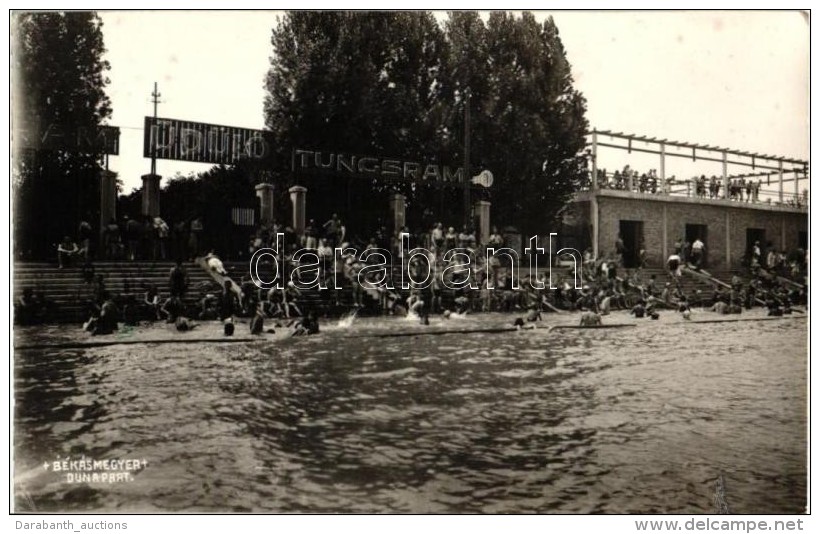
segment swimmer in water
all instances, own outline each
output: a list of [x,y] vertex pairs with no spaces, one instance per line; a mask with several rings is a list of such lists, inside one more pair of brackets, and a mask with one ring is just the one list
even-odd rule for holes
[[319,334],[319,324],[314,312],[310,311],[302,320],[295,323],[293,332],[292,332],[291,336],[297,336]]
[[610,314],[611,302],[611,296],[607,295],[602,291],[600,296],[601,296],[598,306],[599,314],[602,316]]
[[637,318],[641,318],[645,317],[646,309],[644,305],[644,301],[641,299],[632,309],[629,313]]
[[728,309],[729,305],[722,301],[716,301],[710,309],[710,311],[713,311],[721,315],[727,314],[729,313]]
[[[687,299],[684,295],[681,295],[679,300],[678,303],[678,311],[682,313],[686,313],[687,311],[690,315],[691,314],[691,310]],[[684,317],[687,318],[689,317]]]
[[258,335],[263,333],[264,329],[264,321],[265,315],[263,302],[258,302],[256,309],[255,314],[250,322],[250,333],[253,335]]
[[[519,317],[514,320],[513,325],[517,330],[532,329],[536,328],[534,324],[526,324],[524,318]],[[529,318],[526,319],[529,321]]]
[[422,315],[421,312],[425,304],[424,302],[416,290],[413,290],[407,300],[407,307],[409,313],[414,313],[420,316]]
[[456,314],[463,315],[468,313],[470,306],[470,302],[468,297],[462,293],[453,300],[456,306]]
[[178,316],[175,321],[175,326],[178,331],[182,332],[186,332],[192,330],[198,326],[198,325],[189,319],[183,316]]
[[587,311],[582,314],[580,322],[580,326],[587,327],[598,326],[602,326],[601,316],[595,312]]

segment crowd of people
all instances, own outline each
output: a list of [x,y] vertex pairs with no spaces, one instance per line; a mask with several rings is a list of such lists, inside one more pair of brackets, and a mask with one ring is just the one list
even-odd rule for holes
[[[67,265],[76,257],[82,258],[88,291],[88,330],[102,335],[117,327],[111,316],[128,324],[140,321],[165,321],[185,330],[193,328],[196,321],[217,321],[232,325],[234,316],[249,318],[255,333],[266,319],[296,325],[294,331],[309,333],[317,330],[319,310],[304,304],[303,294],[291,280],[291,273],[298,268],[301,276],[322,280],[324,313],[336,313],[350,307],[372,315],[417,315],[423,321],[435,313],[445,317],[475,312],[519,312],[530,321],[538,320],[543,312],[578,310],[604,315],[613,309],[630,310],[634,315],[652,317],[662,309],[688,310],[692,303],[716,305],[715,311],[738,310],[738,306],[774,303],[780,310],[805,301],[806,252],[798,250],[788,253],[769,246],[764,252],[758,242],[750,253],[748,280],[727,289],[715,282],[713,291],[686,295],[680,282],[684,267],[697,271],[704,266],[706,247],[700,239],[679,239],[666,263],[667,280],[657,280],[655,275],[643,276],[647,255],[641,243],[640,260],[635,269],[624,269],[623,244],[619,236],[612,258],[596,259],[588,249],[580,260],[582,268],[577,281],[571,272],[552,269],[535,274],[538,284],[530,280],[530,274],[518,275],[503,257],[485,255],[487,247],[503,248],[506,241],[495,226],[485,244],[479,240],[473,229],[464,224],[460,231],[439,221],[415,233],[405,226],[391,235],[383,225],[366,238],[351,237],[337,213],[322,224],[310,219],[302,235],[277,222],[260,224],[249,243],[249,254],[263,247],[278,250],[276,275],[281,288],[261,289],[242,273],[230,273],[213,251],[204,258],[209,269],[225,279],[223,284],[189,288],[184,266],[179,260],[169,274],[167,296],[157,287],[145,286],[143,299],[130,294],[116,299],[105,288],[101,275],[94,276],[88,253],[93,232],[87,221],[79,226],[80,247],[68,237],[58,247],[59,266]],[[133,259],[149,256],[163,259],[171,249],[181,257],[200,253],[197,242],[201,226],[195,219],[173,232],[160,218],[145,218],[142,224],[126,217],[124,231],[113,221],[105,233],[105,251]],[[27,289],[17,304],[20,322],[41,321],[50,307]],[[314,251],[321,260],[315,272],[303,269],[294,253],[305,249]],[[393,269],[373,269],[383,257],[367,251],[388,250],[396,264]],[[444,252],[456,248],[467,251],[456,266],[444,261]],[[405,275],[411,280],[433,280],[427,287],[412,282],[409,289],[400,289]],[[405,258],[406,251],[421,246],[426,257]],[[651,193],[658,177],[650,171],[644,183]],[[185,304],[185,294],[197,290],[196,305]],[[408,247],[401,244],[401,233],[409,234]],[[285,234],[282,248],[275,240],[278,233]],[[644,179],[632,174],[641,189]],[[337,247],[344,251],[339,259],[335,257]],[[628,168],[618,176],[629,176]],[[153,237],[142,241],[149,232]]]
[[[627,165],[620,171],[617,170],[612,173],[607,173],[606,169],[597,169],[597,184],[599,188],[602,188],[631,191],[644,193],[655,194],[663,192],[661,181],[656,169],[652,169],[647,172],[641,173]],[[675,183],[675,176],[666,179],[667,183],[671,184]]]
[[95,248],[96,237],[94,229],[86,218],[80,222],[75,241],[71,235],[65,235],[61,242],[56,245],[56,249],[59,268],[88,263],[93,259],[122,260],[134,261],[141,260],[166,260],[177,257],[193,259],[202,254],[204,225],[201,218],[180,221],[171,226],[160,217],[143,216],[142,218],[132,218],[127,215],[120,221],[112,217],[101,231],[102,240],[99,248]]
[[[666,179],[667,190],[671,190],[672,186],[689,183],[686,194],[701,198],[719,199],[726,198],[734,201],[752,203],[761,202],[761,189],[763,185],[763,180],[744,176],[728,179],[728,195],[723,194],[724,185],[722,178],[714,175],[708,178],[704,175],[694,176],[690,180],[678,181],[674,175]],[[660,194],[664,192],[661,181],[656,170],[652,169],[647,172],[639,172],[628,165],[622,169],[610,173],[605,169],[597,169],[597,188],[620,190],[651,194]],[[808,190],[804,189],[801,195],[790,195],[784,203],[796,207],[803,207],[808,205]]]
[[[409,260],[396,253],[402,262],[393,269],[373,270],[370,263],[352,254],[344,254],[338,272],[332,269],[336,262],[322,262],[320,275],[331,294],[326,299],[341,307],[340,294],[350,291],[352,305],[370,314],[404,315],[415,314],[423,321],[433,314],[447,318],[455,314],[496,311],[521,313],[528,321],[538,320],[544,312],[580,310],[605,315],[615,309],[628,310],[640,317],[655,317],[662,309],[676,309],[688,316],[691,306],[725,302],[733,312],[738,305],[753,307],[763,302],[775,303],[772,308],[791,309],[792,304],[806,304],[805,276],[806,260],[804,251],[797,250],[789,255],[770,249],[764,260],[754,262],[747,281],[731,290],[726,290],[716,281],[712,282],[713,291],[698,290],[691,294],[685,293],[681,278],[684,267],[697,271],[705,264],[706,246],[702,240],[678,239],[667,264],[668,273],[662,281],[655,275],[644,275],[644,260],[634,269],[623,269],[623,255],[616,251],[611,259],[595,259],[589,250],[584,255],[580,290],[576,286],[572,271],[546,271],[536,274],[539,283],[531,283],[529,273],[514,279],[514,273],[501,258],[493,256],[487,260],[484,248],[475,244],[469,230],[456,234],[452,227],[445,231],[442,223],[436,223],[428,231],[416,236],[417,244],[425,245],[427,258],[415,256]],[[452,246],[464,246],[469,252],[462,269],[444,262],[442,254]],[[265,305],[268,312],[281,313],[287,309],[278,293],[271,292]],[[432,280],[426,288],[411,283],[409,290],[400,290],[402,271],[412,280]],[[504,247],[504,240],[495,227],[486,246]],[[285,254],[282,275],[287,278],[296,267]],[[372,238],[365,249],[379,246],[379,239]],[[335,281],[341,281],[343,289],[334,289]],[[466,286],[455,290],[446,289],[458,285]],[[265,295],[260,292],[258,300],[265,301]],[[645,261],[646,251],[640,253]]]
[[[731,200],[750,202],[759,202],[760,198],[760,191],[762,184],[762,180],[758,179],[757,181],[751,179],[747,180],[745,176],[737,178],[733,178],[728,181],[728,198]],[[714,199],[723,198],[720,193],[723,186],[722,179],[714,175],[707,179],[706,175],[701,175],[700,177],[696,176],[691,180],[694,185],[695,196],[702,198],[707,198]]]

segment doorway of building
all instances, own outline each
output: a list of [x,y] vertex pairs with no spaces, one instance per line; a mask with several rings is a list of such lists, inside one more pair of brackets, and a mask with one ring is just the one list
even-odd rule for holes
[[709,247],[707,237],[707,226],[699,224],[687,224],[685,227],[685,239],[690,245],[690,258],[691,256],[691,245],[698,239],[705,245],[699,267],[705,267],[708,262]]
[[643,245],[643,221],[639,221],[621,220],[619,227],[621,239],[623,243],[623,264],[625,268],[636,268],[640,266],[640,257],[639,253]]

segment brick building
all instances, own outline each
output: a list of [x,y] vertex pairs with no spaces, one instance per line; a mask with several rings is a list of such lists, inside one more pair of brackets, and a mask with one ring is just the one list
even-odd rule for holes
[[639,250],[644,247],[648,266],[661,267],[677,241],[700,239],[706,244],[705,266],[720,269],[736,269],[741,267],[755,241],[759,241],[763,249],[769,246],[786,251],[808,247],[808,212],[807,208],[771,203],[749,203],[718,199],[685,197],[663,194],[650,194],[621,190],[600,189],[578,193],[567,216],[561,237],[563,246],[571,246],[580,250],[591,248],[596,257],[614,257],[616,238],[621,235],[625,247],[624,262],[626,267],[637,266]]

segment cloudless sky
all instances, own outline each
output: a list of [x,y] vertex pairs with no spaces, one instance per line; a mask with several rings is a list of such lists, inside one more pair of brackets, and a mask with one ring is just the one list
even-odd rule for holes
[[[622,12],[535,11],[536,18],[555,17],[577,87],[587,97],[590,127],[803,159],[809,159],[809,20],[798,12]],[[115,110],[109,123],[122,127],[120,156],[111,158],[111,169],[119,172],[128,190],[141,186],[140,175],[149,173],[150,161],[142,156],[144,116],[152,114],[151,93],[155,80],[162,96],[158,116],[252,128],[263,128],[264,80],[272,53],[270,36],[280,12],[105,12],[101,14],[111,82],[107,89]],[[658,168],[658,158],[602,149],[598,165],[612,170],[628,164],[639,170]],[[693,164],[688,159],[667,158],[667,175],[682,177],[697,173],[720,174],[719,164]],[[209,165],[157,160],[158,173],[165,177],[207,170]],[[447,14],[436,12],[442,23]]]

